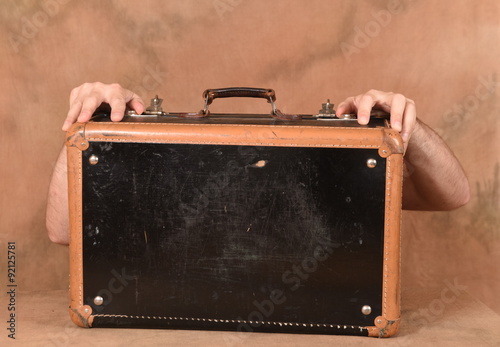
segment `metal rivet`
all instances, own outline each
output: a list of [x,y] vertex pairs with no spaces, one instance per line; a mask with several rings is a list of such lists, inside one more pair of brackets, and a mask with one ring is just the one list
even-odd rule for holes
[[343,114],[338,118],[343,119],[353,119],[357,117],[353,114]]
[[91,155],[89,159],[89,163],[92,165],[96,165],[98,163],[99,159],[96,155]]
[[371,314],[372,310],[370,306],[369,305],[365,305],[361,308],[361,312],[365,315],[367,315]]
[[100,296],[96,296],[94,299],[94,304],[98,306],[102,305],[103,303],[103,298]]
[[376,159],[371,158],[367,160],[366,164],[368,168],[372,168],[376,167],[377,163]]
[[378,319],[376,322],[378,323],[376,324],[381,324],[382,323],[382,319]]
[[87,309],[86,307],[84,310],[85,313],[88,313],[89,311],[88,307]]

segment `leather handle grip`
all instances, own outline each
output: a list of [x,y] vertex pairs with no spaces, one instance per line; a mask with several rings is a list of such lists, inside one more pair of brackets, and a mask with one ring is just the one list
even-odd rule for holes
[[230,88],[208,89],[203,92],[203,97],[205,100],[205,107],[197,114],[194,115],[197,117],[207,117],[210,113],[207,107],[217,98],[241,97],[262,98],[267,100],[272,106],[271,116],[283,120],[297,120],[302,117],[295,115],[284,114],[276,108],[275,102],[276,98],[274,89],[255,88],[243,87],[232,87]]
[[275,91],[272,89],[257,88],[241,87],[232,87],[230,88],[208,89],[203,92],[203,98],[207,100],[207,105],[210,105],[214,99],[219,98],[240,97],[263,98],[267,100],[276,101]]

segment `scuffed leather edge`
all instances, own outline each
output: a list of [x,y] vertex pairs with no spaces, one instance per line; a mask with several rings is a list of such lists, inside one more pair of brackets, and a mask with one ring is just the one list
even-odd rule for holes
[[384,132],[383,145],[379,149],[379,156],[386,158],[393,154],[404,154],[404,144],[401,137],[398,132],[388,128],[386,128]]
[[75,324],[81,327],[88,328],[92,327],[92,321],[93,319],[91,306],[85,305],[83,306],[78,307],[80,308],[74,308],[70,307],[69,311],[71,319]]
[[85,128],[85,137],[86,141],[98,142],[102,141],[121,142],[164,143],[181,143],[235,145],[270,146],[293,146],[343,148],[388,148],[384,157],[393,154],[392,145],[387,144],[385,133],[387,129],[381,127],[371,128],[333,127],[329,126],[275,125],[231,124],[155,123],[89,122]]
[[74,123],[67,132],[66,137],[66,147],[75,147],[81,150],[85,150],[89,147],[89,143],[85,136],[85,132],[86,124],[82,123]]
[[83,274],[82,221],[82,148],[88,148],[88,142],[84,138],[84,126],[80,124],[76,124],[68,131],[66,140],[67,153],[68,193],[70,236],[69,250],[70,258],[70,304],[69,311],[71,319],[75,324],[81,327],[91,327],[92,320],[91,317],[92,311],[91,307],[83,304]]
[[400,319],[396,320],[388,320],[382,317],[376,317],[375,322],[376,326],[368,327],[368,336],[373,337],[384,338],[394,336],[398,332],[400,324]]
[[[400,286],[401,250],[401,239],[400,234],[402,210],[403,158],[403,154],[393,154],[387,158],[386,171],[386,191],[384,239],[383,264],[383,281],[382,316],[377,317],[374,322],[374,326],[368,328],[369,332],[369,336],[380,337],[389,337],[395,335],[399,329],[400,321],[400,297],[401,299]],[[399,134],[396,135],[400,139]]]

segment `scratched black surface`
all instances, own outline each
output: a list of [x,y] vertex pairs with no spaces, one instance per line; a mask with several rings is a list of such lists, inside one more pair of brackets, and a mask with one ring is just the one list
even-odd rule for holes
[[[373,325],[374,318],[381,314],[385,170],[385,161],[373,149],[346,149],[218,146],[212,145],[93,142],[83,154],[83,190],[84,298],[96,314],[258,321],[353,325],[360,326]],[[246,329],[239,324],[198,324],[194,321],[184,325],[190,328],[236,330]],[[377,158],[378,165],[372,170],[365,165],[368,158]],[[92,300],[97,295],[104,297],[104,305],[96,306]],[[366,316],[361,313],[362,305],[371,305],[372,313]],[[252,331],[266,330],[263,324],[253,323]],[[98,164],[90,165],[88,159],[93,154],[99,158]],[[149,320],[142,325],[171,326]],[[95,323],[128,325],[96,319]]]

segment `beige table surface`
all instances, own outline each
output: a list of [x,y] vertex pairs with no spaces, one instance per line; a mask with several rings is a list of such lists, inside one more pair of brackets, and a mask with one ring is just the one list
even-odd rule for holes
[[7,337],[8,297],[3,289],[0,298],[0,346],[184,346],[311,346],[476,346],[500,346],[500,316],[464,291],[452,287],[452,282],[435,289],[403,289],[402,300],[402,325],[397,336],[387,339],[361,337],[294,334],[244,333],[228,332],[165,330],[143,329],[86,329],[77,327],[70,321],[67,309],[69,300],[67,291],[21,292],[16,295],[16,340]]

